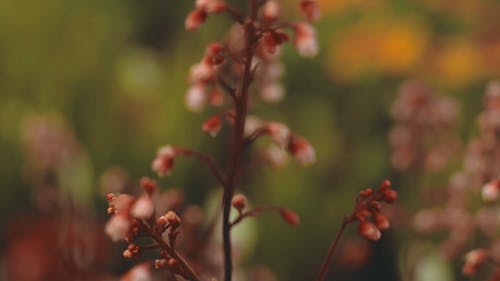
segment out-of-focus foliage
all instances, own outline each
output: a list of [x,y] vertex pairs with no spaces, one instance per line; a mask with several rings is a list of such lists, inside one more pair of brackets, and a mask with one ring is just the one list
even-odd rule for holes
[[[271,204],[291,206],[301,214],[301,227],[292,230],[276,221],[276,217],[264,216],[258,221],[256,246],[248,262],[269,265],[282,280],[311,280],[344,213],[349,213],[358,190],[388,177],[393,179],[402,196],[400,213],[403,218],[422,203],[417,198],[420,181],[412,181],[391,169],[387,135],[390,125],[389,110],[400,83],[408,78],[427,80],[437,91],[455,98],[463,105],[457,134],[464,139],[474,134],[473,119],[479,111],[486,81],[500,76],[500,2],[495,0],[459,1],[319,0],[323,16],[318,32],[322,51],[318,59],[302,60],[288,47],[285,51],[287,97],[283,103],[275,106],[258,106],[255,110],[263,117],[284,122],[311,141],[317,150],[318,164],[305,170],[294,163],[282,168],[252,167],[241,185],[253,204]],[[124,169],[133,183],[142,175],[151,175],[150,164],[157,147],[166,143],[179,144],[205,151],[214,151],[218,162],[224,164],[227,132],[215,141],[201,132],[200,125],[205,116],[191,114],[184,109],[183,99],[189,66],[199,59],[207,42],[224,36],[228,21],[215,18],[195,34],[183,32],[184,17],[193,1],[155,0],[146,1],[52,0],[2,0],[0,4],[0,181],[1,230],[10,225],[14,214],[38,207],[37,190],[46,183],[34,181],[29,164],[32,156],[23,141],[24,124],[30,116],[60,116],[72,131],[79,147],[77,160],[59,170],[61,190],[86,189],[69,194],[103,221],[106,216],[98,179],[109,167],[118,166]],[[428,252],[429,259],[418,260],[416,268],[404,264],[408,259],[398,252],[409,240],[408,224],[393,227],[398,234],[390,235],[373,249],[372,257],[377,257],[359,270],[335,270],[336,280],[387,280],[424,280],[429,271],[449,274],[450,264]],[[198,163],[185,159],[177,161],[174,175],[160,182],[163,189],[179,187],[185,190],[188,201],[208,206],[210,190],[217,188],[209,173]],[[297,0],[286,0],[288,13],[295,15]],[[2,238],[0,254],[8,247]],[[121,271],[118,266],[109,271]]]

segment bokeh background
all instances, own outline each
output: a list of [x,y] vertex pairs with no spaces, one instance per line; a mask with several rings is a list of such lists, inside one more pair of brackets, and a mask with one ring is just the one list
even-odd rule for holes
[[[88,269],[109,277],[118,276],[132,263],[122,261],[120,246],[112,246],[101,229],[107,217],[104,194],[115,186],[134,186],[142,175],[152,176],[150,163],[158,146],[169,143],[213,152],[219,163],[224,163],[227,132],[214,140],[201,132],[200,125],[209,113],[194,114],[183,108],[189,67],[199,60],[207,43],[223,37],[230,23],[226,17],[213,17],[196,33],[184,32],[184,17],[193,6],[193,1],[169,0],[122,1],[2,0],[0,6],[0,280],[59,280],[57,273],[49,279],[41,278],[47,264],[60,262],[57,257],[50,261],[43,257],[65,239],[63,224],[96,238],[82,239],[98,243],[99,266]],[[475,117],[480,111],[487,81],[500,77],[500,0],[424,0],[420,1],[374,0],[319,0],[323,17],[317,25],[321,54],[310,60],[300,58],[290,45],[284,51],[286,99],[278,105],[258,105],[253,113],[266,119],[282,121],[315,145],[318,161],[314,166],[305,168],[292,161],[286,166],[275,168],[259,165],[241,184],[253,205],[270,204],[289,206],[301,215],[301,227],[291,229],[272,215],[264,216],[242,233],[243,269],[253,264],[267,265],[282,280],[311,280],[344,214],[349,213],[358,190],[391,178],[401,196],[397,211],[399,220],[381,241],[371,246],[356,238],[355,226],[348,230],[331,276],[338,280],[460,280],[460,261],[450,261],[443,257],[435,243],[440,236],[422,237],[414,234],[411,226],[412,214],[426,204],[419,191],[425,183],[444,184],[450,171],[430,176],[396,171],[391,166],[388,132],[392,125],[391,106],[402,82],[412,78],[424,81],[438,94],[457,100],[459,121],[454,132],[463,143],[476,134]],[[184,159],[177,161],[173,175],[160,181],[162,189],[180,188],[185,191],[186,201],[207,208],[212,205],[218,188],[205,169],[195,161]],[[300,18],[296,0],[282,0],[288,18]],[[38,269],[39,275],[11,275],[28,264]],[[56,167],[56,172],[47,174],[43,168]],[[232,2],[237,6],[244,6],[241,0]]]

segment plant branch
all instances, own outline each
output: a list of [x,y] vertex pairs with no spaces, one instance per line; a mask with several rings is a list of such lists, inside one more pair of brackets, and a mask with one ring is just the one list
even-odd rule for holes
[[256,0],[250,0],[250,18],[249,22],[244,24],[245,36],[245,62],[243,75],[235,104],[235,125],[232,136],[230,157],[228,163],[222,202],[223,212],[223,227],[222,225],[224,260],[224,281],[231,281],[233,268],[232,259],[232,252],[230,232],[231,226],[230,221],[231,201],[234,194],[237,173],[239,172],[241,155],[242,155],[244,143],[244,129],[247,112],[248,95],[251,82],[251,65],[255,50],[254,44],[256,33],[254,22],[257,18],[257,14],[258,4]]
[[185,156],[192,157],[197,159],[200,160],[206,164],[212,173],[223,187],[225,185],[225,181],[222,173],[211,156],[207,154],[201,152],[183,148],[176,148],[176,152]]
[[351,217],[349,217],[345,216],[338,232],[335,238],[332,242],[329,248],[327,255],[324,260],[322,264],[321,268],[317,276],[316,281],[323,281],[325,278],[334,253],[338,243],[347,225],[353,221]]

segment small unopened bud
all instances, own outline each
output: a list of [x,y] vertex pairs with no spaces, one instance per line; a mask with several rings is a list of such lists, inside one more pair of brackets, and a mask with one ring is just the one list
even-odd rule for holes
[[200,83],[191,86],[187,91],[185,97],[185,104],[187,109],[194,112],[200,112],[203,108],[206,102],[206,95],[204,86]]
[[379,230],[385,230],[389,229],[390,225],[390,223],[389,221],[383,214],[377,213],[374,218],[374,221],[376,225]]
[[398,197],[398,193],[394,190],[390,189],[386,190],[385,189],[384,196],[384,201],[388,203],[392,203],[396,201]]
[[178,216],[174,211],[168,211],[165,215],[165,217],[166,221],[174,227],[176,227],[180,225],[181,224],[181,220]]
[[364,222],[359,223],[358,228],[359,233],[364,237],[368,239],[368,240],[375,241],[379,240],[381,237],[381,233],[379,229],[372,223],[367,221],[362,221]]
[[307,23],[297,23],[295,26],[295,39],[294,43],[297,50],[300,55],[304,57],[312,57],[316,56],[319,51],[319,46],[317,41],[315,29]]
[[390,189],[390,188],[392,184],[390,180],[386,179],[381,183],[380,188],[380,189],[384,190],[389,189]]
[[267,84],[261,89],[260,94],[261,99],[266,102],[271,103],[275,103],[279,102],[283,99],[285,95],[285,91],[283,86],[281,84],[277,83],[270,83],[268,84]]
[[310,21],[314,21],[319,19],[320,15],[320,11],[318,7],[317,2],[314,0],[302,0],[300,4],[300,8],[302,12],[307,18]]
[[487,250],[483,249],[476,249],[467,253],[465,257],[465,263],[462,269],[463,274],[466,275],[470,275],[468,276],[475,274],[484,263],[488,260],[489,256],[489,254]]
[[175,149],[172,146],[168,145],[160,148],[157,153],[156,157],[153,161],[151,165],[153,171],[157,173],[160,176],[165,176],[170,174],[174,164],[174,159],[176,155]]
[[152,281],[153,277],[150,270],[150,265],[147,263],[143,263],[135,266],[126,273],[122,277],[119,281]]
[[365,198],[371,196],[373,193],[373,189],[371,188],[367,188],[363,190],[359,193],[360,196]]
[[281,123],[275,122],[271,122],[266,125],[266,130],[269,135],[276,144],[282,147],[283,147],[289,142],[290,134],[290,129],[285,125]]
[[244,210],[247,204],[247,199],[245,195],[241,194],[236,194],[238,195],[233,196],[232,202],[232,206],[240,212]]
[[284,221],[288,224],[292,226],[296,226],[299,225],[300,221],[300,219],[299,215],[295,212],[291,210],[287,209],[281,209],[280,212],[280,214]]
[[210,136],[215,137],[221,129],[222,125],[221,119],[219,115],[215,115],[205,121],[202,126],[202,131],[209,134]]
[[121,240],[125,240],[126,237],[131,225],[130,221],[123,215],[113,215],[110,220],[109,220],[105,226],[105,232],[111,239],[111,240],[115,242]]
[[265,20],[266,19],[268,21],[273,21],[277,19],[279,17],[280,13],[280,7],[279,3],[275,0],[268,0],[264,5],[262,8],[262,14]]
[[314,163],[316,159],[315,151],[311,144],[305,139],[301,137],[292,137],[288,145],[288,149],[291,154],[297,159],[297,161],[303,165],[310,165]]
[[489,182],[483,186],[481,191],[483,199],[483,200],[488,201],[497,201],[500,196],[500,180],[494,180]]
[[141,186],[147,194],[151,196],[158,187],[158,186],[156,181],[147,177],[142,177],[140,181],[140,184]]
[[124,258],[126,258],[130,259],[134,257],[134,255],[131,250],[127,249],[122,253],[124,254],[122,254]]
[[212,106],[216,107],[220,106],[224,104],[224,99],[223,94],[220,90],[216,89],[215,89],[210,93],[209,98],[209,104]]
[[167,266],[168,263],[166,259],[156,259],[154,263],[154,267],[155,269],[159,269],[164,267]]
[[152,200],[149,196],[141,196],[134,204],[132,207],[131,211],[131,215],[136,218],[141,219],[147,219],[151,217],[153,215],[154,211],[154,204]]
[[185,22],[185,26],[186,30],[190,31],[194,31],[198,29],[206,20],[207,16],[207,14],[204,9],[195,9],[194,11],[190,12],[186,18]]
[[169,267],[174,268],[174,269],[178,267],[178,263],[177,260],[173,259],[175,258],[170,258],[169,260],[168,258],[168,263]]

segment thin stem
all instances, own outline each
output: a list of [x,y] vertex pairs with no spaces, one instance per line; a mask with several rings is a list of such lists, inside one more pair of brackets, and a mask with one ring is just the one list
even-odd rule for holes
[[230,223],[231,227],[235,226],[237,224],[247,217],[254,217],[259,215],[264,212],[271,211],[275,211],[280,212],[283,208],[275,206],[260,206],[245,212],[240,212],[238,216],[234,221]]
[[322,264],[321,268],[317,276],[316,281],[323,281],[325,278],[334,253],[338,243],[344,231],[347,226],[353,220],[345,216],[343,220],[342,224],[335,238],[332,242],[329,248],[328,253]]
[[208,167],[212,173],[216,178],[219,182],[220,184],[224,186],[225,184],[224,178],[222,173],[219,169],[215,163],[215,162],[211,156],[207,154],[201,152],[183,148],[176,148],[176,152],[185,156],[192,157],[193,157],[207,164]]
[[235,125],[232,136],[230,157],[228,163],[222,202],[223,212],[223,224],[222,228],[223,240],[224,264],[224,281],[231,281],[233,268],[232,259],[232,252],[230,232],[231,227],[230,220],[231,201],[234,194],[237,173],[239,172],[241,155],[242,155],[244,143],[244,129],[247,112],[248,95],[251,82],[251,65],[255,50],[255,44],[254,46],[256,32],[254,24],[257,18],[257,14],[258,4],[256,0],[250,0],[250,21],[243,26],[245,31],[245,60],[244,71],[239,90],[235,104]]
[[177,261],[183,272],[187,274],[186,278],[191,281],[200,281],[200,279],[195,275],[194,271],[182,257],[163,240],[161,236],[156,233],[151,232],[151,238],[157,242],[161,247],[164,250],[173,258]]

